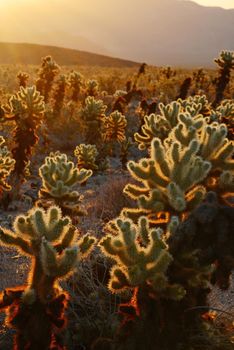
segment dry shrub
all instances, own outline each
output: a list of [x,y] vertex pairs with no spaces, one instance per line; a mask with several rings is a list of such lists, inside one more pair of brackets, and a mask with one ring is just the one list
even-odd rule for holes
[[128,175],[116,176],[111,177],[98,188],[98,193],[90,204],[88,211],[88,217],[90,214],[95,217],[102,220],[103,222],[107,222],[112,219],[119,215],[123,207],[135,207],[135,202],[128,198],[123,192],[124,187],[132,180]]

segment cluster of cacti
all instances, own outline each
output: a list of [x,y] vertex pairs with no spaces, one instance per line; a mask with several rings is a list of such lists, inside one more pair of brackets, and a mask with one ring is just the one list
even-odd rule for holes
[[42,62],[41,67],[38,73],[38,78],[36,82],[36,86],[38,91],[44,96],[44,100],[46,104],[47,103],[49,99],[49,95],[52,89],[54,79],[55,79],[56,75],[58,75],[60,68],[56,62],[55,62],[51,56],[47,56],[43,58],[42,57]]
[[123,213],[126,215],[138,215],[141,213],[156,214],[161,211],[178,212],[190,211],[202,201],[206,192],[206,188],[212,189],[220,187],[220,190],[227,191],[233,191],[234,187],[234,165],[233,156],[234,146],[233,142],[227,139],[227,129],[225,125],[216,123],[206,124],[199,114],[197,119],[183,112],[178,118],[178,124],[171,131],[163,142],[158,138],[154,138],[151,142],[150,158],[144,158],[137,163],[132,161],[128,163],[128,168],[132,176],[137,180],[143,184],[139,186],[129,184],[124,191],[133,199],[137,200],[139,208],[135,209],[124,209]]
[[42,180],[42,184],[41,188],[39,192],[40,204],[47,207],[51,201],[55,204],[62,208],[63,214],[68,214],[72,213],[78,215],[83,215],[84,211],[80,207],[81,196],[80,196],[79,192],[72,190],[76,184],[81,184],[87,181],[92,174],[92,170],[81,169],[77,169],[72,161],[68,161],[67,155],[57,152],[51,154],[45,159],[45,163],[39,168],[39,174]]
[[11,186],[7,183],[7,179],[12,171],[13,171],[15,164],[15,160],[12,158],[7,146],[3,145],[5,144],[5,140],[1,135],[0,137],[0,196],[3,191],[7,191],[11,189]]
[[64,348],[63,339],[58,336],[58,330],[61,330],[66,324],[65,311],[68,299],[68,294],[59,286],[58,281],[67,277],[73,270],[78,260],[86,256],[92,248],[95,238],[88,235],[83,236],[77,241],[78,232],[68,217],[62,217],[61,210],[57,207],[50,207],[47,212],[42,209],[34,208],[25,216],[21,215],[16,218],[13,225],[14,231],[0,228],[0,240],[2,244],[15,247],[23,253],[31,258],[32,264],[28,279],[28,285],[11,290],[6,290],[2,293],[0,303],[0,309],[6,310],[7,316],[7,323],[17,330],[15,341],[15,349],[49,349],[52,344],[58,348]]
[[[110,274],[109,289],[116,294],[127,289],[133,289],[132,297],[128,303],[120,304],[119,311],[123,321],[115,339],[117,346],[113,349],[141,349],[146,348],[150,350],[157,349],[177,349],[201,346],[200,337],[207,337],[207,348],[216,349],[217,341],[221,341],[219,331],[214,338],[213,333],[209,334],[209,330],[216,331],[202,316],[205,312],[202,306],[208,304],[207,298],[211,288],[211,283],[218,283],[222,289],[228,288],[230,275],[234,265],[233,236],[230,231],[233,224],[233,208],[218,205],[214,193],[209,193],[206,202],[197,208],[184,223],[180,224],[171,236],[165,241],[166,237],[162,235],[162,230],[158,228],[150,228],[148,220],[142,216],[138,221],[137,225],[131,221],[121,218],[115,221],[115,235],[108,235],[101,240],[100,244],[104,253],[112,258],[115,262]],[[231,342],[220,343],[221,348],[227,350],[231,349]]]
[[[214,72],[200,69],[195,72],[189,70],[153,67],[143,64],[130,69],[92,68],[80,67],[80,73],[63,66],[59,76],[60,68],[51,56],[44,57],[36,82],[37,87],[27,87],[28,81],[34,80],[35,67],[21,67],[17,79],[21,87],[19,92],[12,95],[19,66],[13,68],[12,78],[8,67],[0,68],[0,83],[4,80],[5,87],[0,89],[0,171],[1,220],[0,233],[0,244],[16,248],[33,260],[26,285],[3,291],[0,296],[0,310],[7,311],[6,324],[16,329],[15,350],[37,350],[85,348],[95,350],[105,349],[118,350],[179,350],[183,349],[230,350],[232,346],[227,329],[218,329],[212,320],[208,320],[210,303],[208,296],[214,284],[225,290],[231,285],[230,277],[234,268],[233,213],[234,173],[233,118],[234,114],[232,70],[233,66],[233,53],[222,52],[218,60],[219,76],[214,82]],[[31,207],[35,205],[27,214],[17,216],[12,225],[10,217]],[[32,173],[22,181],[30,161]],[[79,263],[96,246],[90,260]],[[76,225],[80,220],[81,232],[89,230],[87,234],[79,233]],[[59,281],[73,275],[69,279],[60,286]],[[93,173],[93,180],[85,184]],[[91,235],[93,231],[99,242]],[[10,152],[4,145],[5,139]]]
[[12,150],[13,157],[16,161],[15,165],[14,172],[20,178],[24,173],[29,161],[29,158],[32,152],[32,149],[38,141],[37,130],[41,123],[44,115],[45,107],[44,103],[43,98],[34,86],[25,88],[21,87],[19,92],[11,97],[7,105],[4,106],[5,115],[4,116],[5,121],[13,121],[15,125],[13,133],[14,142],[15,144]]
[[77,165],[79,169],[85,168],[86,169],[90,169],[93,171],[97,170],[98,168],[98,164],[97,166],[96,161],[98,154],[98,153],[97,149],[95,145],[85,144],[81,144],[77,146],[74,152],[74,154],[77,158]]

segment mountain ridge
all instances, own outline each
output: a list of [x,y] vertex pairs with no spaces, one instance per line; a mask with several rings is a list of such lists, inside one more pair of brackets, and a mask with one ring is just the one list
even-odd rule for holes
[[16,43],[0,42],[0,64],[33,64],[37,65],[41,63],[41,58],[45,56],[50,55],[54,58],[59,65],[75,65],[92,66],[115,67],[130,67],[139,66],[140,63],[132,61],[114,57],[87,52],[85,51],[67,48],[49,45],[44,45],[28,43]]

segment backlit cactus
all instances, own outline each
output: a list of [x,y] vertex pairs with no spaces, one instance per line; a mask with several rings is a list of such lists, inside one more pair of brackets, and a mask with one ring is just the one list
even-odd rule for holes
[[[67,83],[66,77],[65,75],[61,75],[58,80],[53,94],[53,115],[55,116],[59,116],[62,110],[64,103],[66,91]],[[55,122],[54,119],[53,122]]]
[[8,149],[4,144],[5,143],[5,139],[1,136],[0,137],[0,198],[3,191],[7,191],[11,189],[11,186],[7,183],[7,179],[10,174],[14,168],[15,164],[15,160],[12,158],[10,153]]
[[217,59],[214,60],[217,65],[218,65],[219,71],[219,77],[217,78],[216,85],[216,96],[213,105],[215,107],[220,103],[223,98],[224,93],[225,89],[228,84],[230,80],[231,74],[231,72],[234,68],[234,52],[228,51],[222,51]]
[[56,62],[55,62],[51,56],[47,56],[43,58],[42,59],[42,63],[38,73],[39,77],[36,82],[36,86],[38,91],[44,96],[44,99],[45,103],[48,103],[50,93],[52,89],[53,83],[55,78],[58,74],[60,70],[60,68]]
[[86,168],[84,169],[89,169],[93,170],[93,171],[98,169],[98,165],[96,163],[96,159],[98,155],[98,153],[97,149],[95,145],[85,144],[81,144],[77,146],[74,152],[74,154],[77,158],[77,164],[79,169]]
[[77,102],[81,91],[81,89],[83,85],[83,81],[84,79],[82,75],[78,72],[74,71],[75,72],[70,73],[68,80],[70,88],[72,92],[71,99],[73,102]]
[[91,96],[95,97],[98,93],[99,89],[99,85],[97,81],[93,79],[94,80],[88,80],[86,83],[86,94],[87,96]]
[[[28,278],[28,283],[27,287],[4,291],[0,302],[1,308],[6,309],[7,317],[7,324],[18,330],[15,341],[16,349],[49,349],[51,344],[62,346],[61,339],[54,337],[55,329],[59,330],[65,326],[66,319],[64,313],[68,299],[68,295],[61,288],[58,283],[59,280],[67,277],[73,270],[79,259],[83,258],[88,255],[96,238],[87,235],[82,237],[75,243],[78,233],[76,229],[71,223],[70,217],[62,217],[60,208],[54,206],[45,211],[42,209],[34,208],[26,215],[21,215],[16,218],[13,225],[13,231],[2,228],[0,228],[0,242],[8,246],[12,246],[18,249],[32,259],[32,266]],[[35,335],[35,328],[37,331]]]
[[91,143],[95,140],[95,145],[101,141],[101,131],[102,121],[105,116],[105,111],[107,107],[108,106],[105,106],[102,100],[97,100],[92,96],[88,96],[85,101],[85,105],[81,110],[80,114],[81,120],[83,123],[85,131],[85,138],[87,143]]
[[211,168],[211,164],[197,155],[199,148],[199,143],[194,139],[187,147],[183,148],[179,142],[172,143],[168,149],[160,140],[156,138],[152,140],[150,158],[141,159],[139,163],[132,161],[128,162],[128,168],[133,178],[141,182],[144,186],[138,186],[130,184],[126,186],[124,192],[132,198],[138,201],[139,209],[123,209],[123,214],[131,217],[141,213],[152,215],[162,211],[179,212],[190,210],[200,202],[202,201],[206,191],[204,186],[199,185],[207,176]]
[[123,142],[125,139],[125,132],[127,124],[127,122],[126,117],[116,110],[115,112],[113,112],[108,116],[107,116],[103,119],[102,134],[103,140],[106,142],[112,142],[116,141],[119,142]]
[[61,207],[64,213],[68,213],[73,212],[79,215],[83,215],[84,211],[80,209],[79,205],[81,198],[78,192],[73,190],[73,187],[77,184],[81,184],[87,181],[92,174],[92,170],[81,169],[79,170],[77,169],[72,161],[68,161],[66,154],[61,154],[58,152],[54,154],[53,153],[48,157],[46,157],[45,162],[39,169],[39,174],[42,180],[42,186],[39,192],[39,198],[42,199],[42,204],[44,203],[43,199],[47,200],[51,200],[57,205]]
[[19,87],[23,86],[21,87],[26,88],[29,77],[29,75],[25,72],[20,72],[17,74],[17,78],[19,82]]
[[149,228],[149,221],[144,217],[140,217],[136,225],[130,220],[120,218],[116,220],[117,231],[115,235],[107,235],[99,243],[104,254],[115,260],[115,264],[112,269],[109,284],[109,288],[112,292],[117,293],[124,291],[126,289],[143,288],[149,285],[153,291],[157,293],[157,297],[170,298],[177,300],[183,298],[185,292],[181,286],[177,285],[169,285],[166,274],[168,267],[173,260],[172,256],[168,253],[166,245],[162,238],[163,231],[159,228]]
[[45,106],[43,98],[34,86],[25,88],[21,87],[19,92],[11,97],[8,104],[4,106],[5,114],[5,121],[14,121],[15,125],[13,136],[14,138],[15,146],[12,150],[12,154],[16,162],[14,172],[20,178],[24,173],[29,161],[29,157],[32,152],[32,147],[38,142],[38,137],[36,132],[41,123],[43,119],[45,110]]

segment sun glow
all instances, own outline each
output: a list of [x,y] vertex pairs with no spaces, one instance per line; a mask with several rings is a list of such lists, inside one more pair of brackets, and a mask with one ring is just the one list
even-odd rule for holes
[[222,7],[227,9],[234,8],[234,0],[191,0],[201,5],[206,6],[215,6]]

